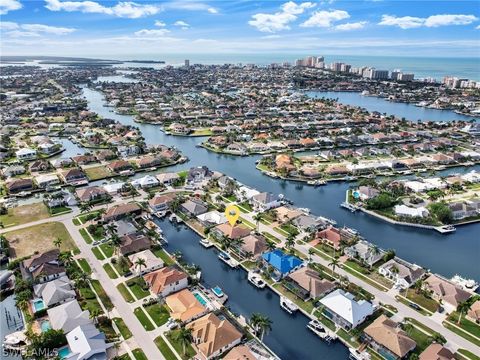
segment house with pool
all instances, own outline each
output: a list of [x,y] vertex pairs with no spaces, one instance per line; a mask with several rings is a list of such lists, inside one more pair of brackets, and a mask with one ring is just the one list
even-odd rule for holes
[[267,252],[262,255],[262,260],[264,264],[267,268],[273,268],[272,278],[277,281],[281,280],[283,278],[293,271],[303,266],[303,261],[295,256],[283,253],[280,249],[276,249],[272,251]]
[[176,320],[180,321],[182,323],[186,323],[196,319],[204,315],[209,312],[208,305],[208,301],[202,293],[198,291],[193,292],[187,289],[184,289],[180,291],[170,295],[165,298],[165,302],[171,312],[171,317]]

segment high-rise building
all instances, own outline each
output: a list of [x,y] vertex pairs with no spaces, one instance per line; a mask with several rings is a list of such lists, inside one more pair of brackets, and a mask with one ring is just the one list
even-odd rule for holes
[[191,66],[190,65],[190,60],[186,59],[184,62],[184,66],[187,67]]
[[398,73],[397,80],[400,81],[413,81],[414,79],[414,74],[412,73],[400,73],[399,75]]

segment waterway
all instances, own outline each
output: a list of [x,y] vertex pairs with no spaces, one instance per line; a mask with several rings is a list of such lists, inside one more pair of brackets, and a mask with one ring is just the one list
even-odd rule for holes
[[[0,341],[4,341],[3,340],[5,336],[19,330],[23,329],[23,318],[20,312],[15,305],[15,299],[14,295],[10,295],[4,299],[0,303]],[[20,356],[13,356],[13,353],[5,352],[0,348],[1,353],[0,358],[6,360],[20,359]]]
[[162,230],[169,243],[167,248],[170,253],[180,250],[184,260],[189,264],[193,263],[200,266],[202,274],[202,282],[208,287],[220,286],[229,298],[226,305],[233,313],[242,315],[248,320],[254,312],[268,316],[272,322],[272,330],[264,338],[264,342],[282,359],[300,359],[305,360],[322,359],[329,360],[346,359],[348,355],[347,348],[339,342],[332,342],[329,346],[306,328],[309,319],[301,313],[290,315],[280,308],[278,295],[269,289],[257,289],[248,282],[246,270],[238,269],[233,269],[218,259],[218,252],[217,248],[205,249],[199,244],[200,236],[184,225],[173,225],[165,218],[161,220],[155,220]]
[[[411,262],[417,263],[443,275],[450,277],[458,273],[464,276],[480,280],[480,267],[475,265],[480,257],[480,243],[478,239],[480,224],[460,226],[454,234],[445,235],[429,230],[404,227],[391,224],[361,213],[353,214],[339,207],[345,196],[345,192],[353,183],[336,182],[320,188],[270,178],[255,170],[255,162],[260,156],[242,157],[213,153],[196,146],[203,138],[168,136],[155,125],[134,123],[132,116],[115,114],[111,109],[103,106],[104,98],[100,92],[84,88],[83,93],[89,104],[89,108],[104,117],[116,119],[122,123],[139,127],[148,144],[163,144],[177,147],[190,159],[189,163],[162,170],[169,171],[183,169],[193,166],[205,165],[212,169],[227,174],[245,184],[262,191],[268,191],[278,194],[283,194],[298,206],[310,208],[313,214],[325,216],[334,219],[341,226],[345,225],[356,229],[371,242],[385,249],[395,249],[397,255]],[[453,169],[441,173],[469,171],[473,169],[480,170],[479,166],[466,169]]]

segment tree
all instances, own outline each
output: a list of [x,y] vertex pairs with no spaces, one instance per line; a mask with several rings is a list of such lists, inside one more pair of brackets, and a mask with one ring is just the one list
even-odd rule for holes
[[71,252],[69,251],[65,252],[63,252],[59,255],[59,259],[64,265],[68,266],[72,262],[73,258],[73,256]]
[[459,303],[457,307],[458,317],[457,325],[460,324],[462,317],[462,315],[466,314],[470,308],[470,304],[466,301],[462,301],[464,302]]
[[409,323],[406,323],[402,325],[403,329],[406,333],[410,335],[413,329],[413,325]]
[[182,346],[183,355],[186,355],[186,350],[187,348],[193,340],[192,331],[191,329],[187,329],[187,328],[183,326],[172,335],[173,339],[177,342],[181,344]]
[[113,234],[110,238],[110,245],[114,248],[114,252],[117,257],[119,252],[122,242],[120,238],[117,234]]
[[57,237],[54,241],[53,239],[53,245],[58,248],[60,248],[62,244],[63,240],[62,239]]
[[95,322],[93,323],[97,323],[98,316],[101,314],[101,310],[99,308],[95,307],[90,309],[90,319],[91,319]]
[[286,247],[288,248],[292,248],[294,246],[295,242],[295,236],[293,234],[289,234],[285,242]]
[[258,233],[259,229],[259,224],[262,219],[262,215],[261,213],[257,213],[257,214],[253,216],[253,219],[256,223],[256,230]]
[[273,241],[267,240],[266,242],[266,246],[267,250],[272,251],[276,249],[276,245]]
[[144,258],[138,258],[135,262],[135,267],[138,268],[138,272],[141,273],[142,267],[146,267],[146,262]]
[[272,321],[266,316],[259,313],[253,313],[250,319],[250,324],[255,331],[259,337],[262,342],[263,340],[264,335],[271,331],[272,327]]
[[310,247],[308,251],[309,257],[309,262],[312,262],[312,255],[316,254],[315,253],[315,251],[311,246],[311,249]]
[[335,268],[339,265],[339,260],[336,258],[332,258],[331,262],[327,265],[332,267],[332,277],[334,273],[335,272]]
[[92,208],[92,206],[88,203],[81,203],[79,207],[82,214],[85,213],[89,212]]

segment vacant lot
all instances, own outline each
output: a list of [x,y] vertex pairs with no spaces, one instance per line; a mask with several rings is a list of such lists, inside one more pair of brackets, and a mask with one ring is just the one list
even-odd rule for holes
[[12,257],[20,257],[32,255],[36,252],[44,252],[55,248],[53,241],[58,238],[62,240],[60,251],[70,251],[75,249],[75,245],[66,228],[61,222],[51,222],[25,228],[18,230],[5,233],[5,236],[9,243]]
[[85,173],[91,182],[92,181],[102,179],[109,177],[113,176],[112,175],[111,171],[105,166],[100,166],[87,168],[83,168]]
[[35,204],[24,205],[8,209],[8,214],[0,216],[0,222],[2,222],[5,227],[17,225],[39,220],[44,219],[50,217],[47,207],[42,203],[33,203]]

